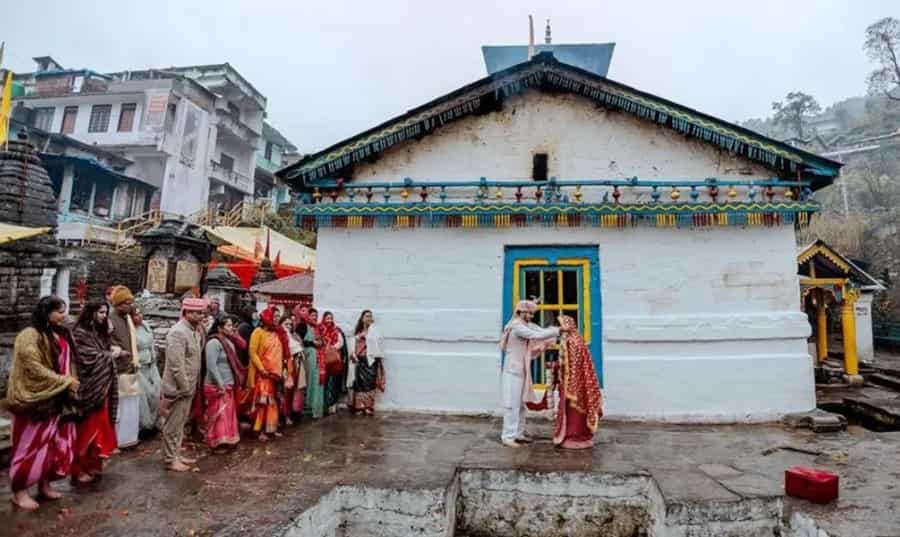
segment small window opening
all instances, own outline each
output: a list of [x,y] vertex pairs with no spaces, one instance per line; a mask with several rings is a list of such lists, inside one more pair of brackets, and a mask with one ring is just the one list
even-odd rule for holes
[[536,153],[533,157],[533,165],[532,178],[536,181],[546,181],[548,177],[548,153]]

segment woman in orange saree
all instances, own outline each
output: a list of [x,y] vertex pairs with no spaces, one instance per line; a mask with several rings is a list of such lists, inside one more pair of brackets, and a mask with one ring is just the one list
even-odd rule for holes
[[269,307],[260,314],[261,326],[255,329],[251,336],[248,347],[250,363],[248,368],[247,383],[251,419],[254,431],[258,433],[261,441],[268,440],[267,434],[282,436],[278,431],[279,419],[279,406],[278,389],[282,379],[285,351],[289,352],[287,344],[282,341],[286,336],[277,324],[275,317],[277,313],[274,307]]
[[562,338],[560,345],[560,357],[556,380],[559,392],[559,404],[556,418],[553,442],[558,447],[569,449],[585,449],[593,446],[593,436],[597,430],[602,412],[602,396],[591,355],[583,339],[577,330],[575,319],[562,314],[559,318],[560,327],[570,329]]

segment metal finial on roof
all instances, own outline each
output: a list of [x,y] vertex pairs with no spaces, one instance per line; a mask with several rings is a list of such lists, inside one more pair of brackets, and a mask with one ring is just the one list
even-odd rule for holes
[[545,36],[545,44],[549,44],[547,45],[552,44],[550,19],[548,18],[546,23]]
[[534,36],[533,19],[532,15],[529,15],[529,33],[528,56],[528,60],[530,61],[534,55]]

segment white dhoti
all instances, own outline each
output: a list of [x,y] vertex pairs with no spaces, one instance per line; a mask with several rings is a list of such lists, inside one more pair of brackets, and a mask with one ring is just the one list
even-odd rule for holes
[[526,407],[522,397],[524,378],[505,371],[501,375],[501,387],[503,411],[503,425],[501,435],[501,440],[506,441],[511,441],[522,437],[525,431]]

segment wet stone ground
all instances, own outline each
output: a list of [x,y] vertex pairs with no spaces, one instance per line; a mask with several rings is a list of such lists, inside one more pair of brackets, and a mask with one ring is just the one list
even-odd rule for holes
[[837,472],[841,479],[841,499],[825,507],[789,499],[786,510],[806,514],[831,537],[900,537],[900,433],[875,433],[852,426],[848,432],[816,435],[805,431],[790,431],[776,425],[738,426],[678,426],[630,423],[602,423],[594,450],[573,452],[555,450],[549,440],[551,422],[537,417],[528,424],[538,443],[514,451],[498,443],[499,420],[492,419],[399,414],[382,414],[374,418],[340,415],[287,428],[283,438],[264,443],[248,439],[227,455],[210,455],[203,447],[192,447],[200,458],[198,473],[174,474],[163,471],[159,440],[150,440],[113,458],[101,482],[73,490],[66,482],[55,485],[66,493],[63,500],[43,505],[37,513],[19,513],[10,508],[8,479],[3,475],[0,511],[0,537],[66,536],[90,537],[120,535],[138,536],[275,535],[337,485],[356,485],[412,491],[445,487],[460,468],[545,472],[650,473],[667,501],[724,501],[783,494],[783,470],[794,465],[808,465]]

